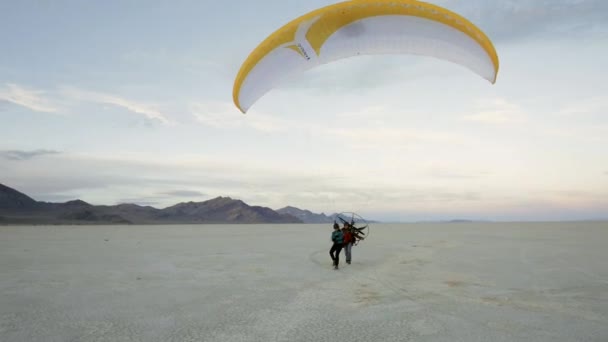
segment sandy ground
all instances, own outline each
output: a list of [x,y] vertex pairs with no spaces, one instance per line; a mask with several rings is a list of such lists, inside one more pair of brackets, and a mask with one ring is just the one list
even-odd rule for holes
[[0,227],[0,341],[311,341],[530,341],[608,341],[608,223],[569,223],[531,224],[504,223],[500,224],[428,224],[374,225],[369,239],[353,249],[353,265],[345,265],[342,257],[341,270],[332,270],[329,254],[331,226],[320,225],[44,227]]

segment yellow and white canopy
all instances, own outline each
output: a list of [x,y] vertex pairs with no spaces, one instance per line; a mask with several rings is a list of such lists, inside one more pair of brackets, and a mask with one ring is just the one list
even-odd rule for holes
[[442,7],[414,0],[351,0],[323,7],[295,19],[273,33],[252,51],[241,67],[234,84],[233,99],[236,106],[244,113],[260,98],[290,75],[341,59],[361,55],[386,54],[410,54],[430,56],[462,65],[494,84],[499,70],[498,56],[491,41],[481,30],[465,18]]

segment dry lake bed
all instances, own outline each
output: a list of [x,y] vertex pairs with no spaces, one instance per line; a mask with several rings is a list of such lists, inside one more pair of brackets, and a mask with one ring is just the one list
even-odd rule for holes
[[331,225],[186,225],[164,226],[0,226],[0,341],[182,341],[351,341],[510,341],[608,341],[608,222],[574,222],[560,223],[374,224],[368,239],[353,248],[353,264],[345,265],[342,253],[340,270],[333,270],[329,256]]

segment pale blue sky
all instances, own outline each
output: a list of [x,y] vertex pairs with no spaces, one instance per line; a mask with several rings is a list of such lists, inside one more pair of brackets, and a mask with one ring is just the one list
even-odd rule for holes
[[460,217],[505,220],[552,220],[608,217],[608,102],[606,82],[608,53],[608,2],[588,0],[516,1],[434,1],[471,19],[494,41],[502,66],[495,86],[456,65],[421,57],[401,56],[360,57],[330,64],[305,73],[267,94],[244,116],[232,103],[232,85],[241,63],[261,40],[292,18],[336,1],[202,1],[7,1],[0,3],[0,122],[0,181],[41,200],[58,201],[79,198],[97,204],[132,202],[163,207],[181,201],[204,200],[218,196],[229,196],[276,209],[287,204],[319,212],[354,211],[379,219],[418,220]]

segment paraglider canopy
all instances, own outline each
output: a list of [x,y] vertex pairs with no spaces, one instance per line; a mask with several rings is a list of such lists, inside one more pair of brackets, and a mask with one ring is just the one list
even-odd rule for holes
[[389,54],[412,54],[433,57],[458,64],[469,69],[490,82],[495,83],[499,67],[498,56],[490,39],[477,27],[467,19],[442,7],[414,0],[352,0],[331,5],[315,10],[288,23],[273,33],[254,49],[242,65],[234,83],[233,98],[235,105],[244,113],[258,100],[287,77],[323,64],[359,55]]

